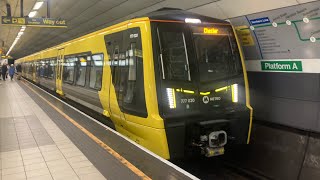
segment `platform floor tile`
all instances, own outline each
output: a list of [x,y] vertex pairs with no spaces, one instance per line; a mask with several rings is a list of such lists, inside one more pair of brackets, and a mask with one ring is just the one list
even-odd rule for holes
[[77,147],[72,142],[45,113],[29,96],[16,82],[7,81],[0,84],[0,94],[4,98],[0,101],[8,103],[0,103],[0,180],[39,180],[82,179],[106,179],[99,171]]

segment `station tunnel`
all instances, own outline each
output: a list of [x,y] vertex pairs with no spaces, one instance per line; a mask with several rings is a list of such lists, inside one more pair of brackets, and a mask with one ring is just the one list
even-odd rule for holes
[[[40,107],[33,115],[22,109],[29,104],[6,96],[4,100],[16,100],[20,108],[11,101],[9,107],[4,101],[0,107],[0,152],[3,157],[10,152],[21,150],[21,162],[25,162],[19,136],[15,148],[9,148],[7,129],[14,123],[15,134],[19,134],[16,119],[24,118],[40,152],[44,151],[37,139],[32,124],[38,122],[46,130],[46,121],[41,120],[42,116],[38,111],[49,112],[48,116],[97,169],[92,177],[79,171],[69,162],[76,178],[95,178],[120,179],[132,177],[132,173],[143,179],[190,179],[240,178],[244,173],[248,179],[320,179],[320,75],[319,45],[320,39],[320,1],[308,0],[197,0],[64,0],[0,0],[2,23],[0,27],[0,57],[3,77],[11,64],[19,80],[1,82],[2,94],[18,96],[22,94],[30,96]],[[100,147],[116,157],[117,162],[128,161],[130,173],[121,175],[122,167],[113,172],[104,170],[103,165],[112,163],[106,158],[98,158],[80,139],[87,134],[94,149],[109,157]],[[22,179],[30,179],[25,164],[10,167],[0,157],[0,179],[9,179],[16,173],[10,173],[10,168],[24,167]],[[218,157],[196,157],[196,162],[177,159],[194,151],[185,150],[186,146],[193,146],[199,154]],[[210,170],[210,166],[216,167],[216,162],[229,163],[233,167],[221,176]],[[59,179],[61,174],[56,176],[50,168],[50,157],[42,155],[49,171],[42,179]],[[83,120],[95,118],[94,122],[112,128],[107,132]],[[49,127],[47,141],[54,145],[55,141]],[[53,115],[55,111],[63,113],[59,120]],[[46,95],[34,87],[39,87],[52,94]],[[75,112],[63,102],[80,109]],[[82,134],[73,129],[81,126]],[[240,176],[228,175],[240,171]],[[130,150],[139,151],[136,157]],[[83,112],[89,117],[79,117]],[[59,102],[50,96],[60,98]],[[157,165],[164,174],[157,171]],[[17,65],[22,69],[18,73]]]

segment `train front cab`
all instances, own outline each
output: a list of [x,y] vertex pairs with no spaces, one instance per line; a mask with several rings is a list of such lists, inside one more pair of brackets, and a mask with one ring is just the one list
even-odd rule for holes
[[[238,144],[245,144],[249,143],[252,114],[252,109],[249,103],[248,83],[243,58],[232,27],[229,23],[221,21],[206,23],[192,23],[152,20],[152,30],[153,48],[155,67],[155,74],[160,115],[164,120],[165,127],[169,150],[171,158],[179,158],[184,157],[189,154],[203,154],[208,157],[219,155],[223,154],[225,145]],[[189,20],[200,21],[199,19],[187,19]]]

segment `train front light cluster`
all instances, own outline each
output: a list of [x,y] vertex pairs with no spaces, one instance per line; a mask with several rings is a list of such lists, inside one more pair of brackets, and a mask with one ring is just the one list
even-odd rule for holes
[[232,101],[234,103],[238,103],[238,94],[239,96],[238,89],[238,84],[234,84],[230,86],[227,86],[216,89],[215,90],[216,93],[224,91],[226,91],[230,90],[231,87]]
[[166,91],[169,105],[170,109],[172,109],[176,108],[176,103],[175,94],[175,90],[172,88],[166,88]]
[[232,86],[231,84],[232,94],[232,102],[237,103],[238,103],[238,84],[233,84]]

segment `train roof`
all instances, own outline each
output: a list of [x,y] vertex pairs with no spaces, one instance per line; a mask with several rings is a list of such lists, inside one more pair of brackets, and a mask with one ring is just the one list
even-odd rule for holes
[[192,18],[199,19],[203,22],[205,23],[207,22],[214,23],[231,24],[228,22],[223,20],[210,17],[194,13],[184,10],[172,8],[163,8],[149,13],[148,13],[140,17],[147,17],[151,20],[159,20],[178,21],[182,21],[184,22],[186,18]]
[[204,23],[208,22],[209,23],[217,23],[221,24],[230,25],[230,23],[226,21],[219,19],[213,18],[206,16],[201,15],[183,10],[179,9],[167,8],[163,8],[156,11],[151,12],[147,14],[124,21],[116,24],[111,25],[108,27],[102,29],[85,35],[56,45],[39,51],[18,59],[19,60],[28,57],[33,56],[48,50],[60,48],[69,43],[71,43],[84,38],[96,35],[105,31],[110,28],[117,25],[130,22],[132,20],[139,18],[148,18],[151,20],[161,20],[176,21],[180,21],[184,22],[186,17],[187,18],[194,18],[199,19]]

